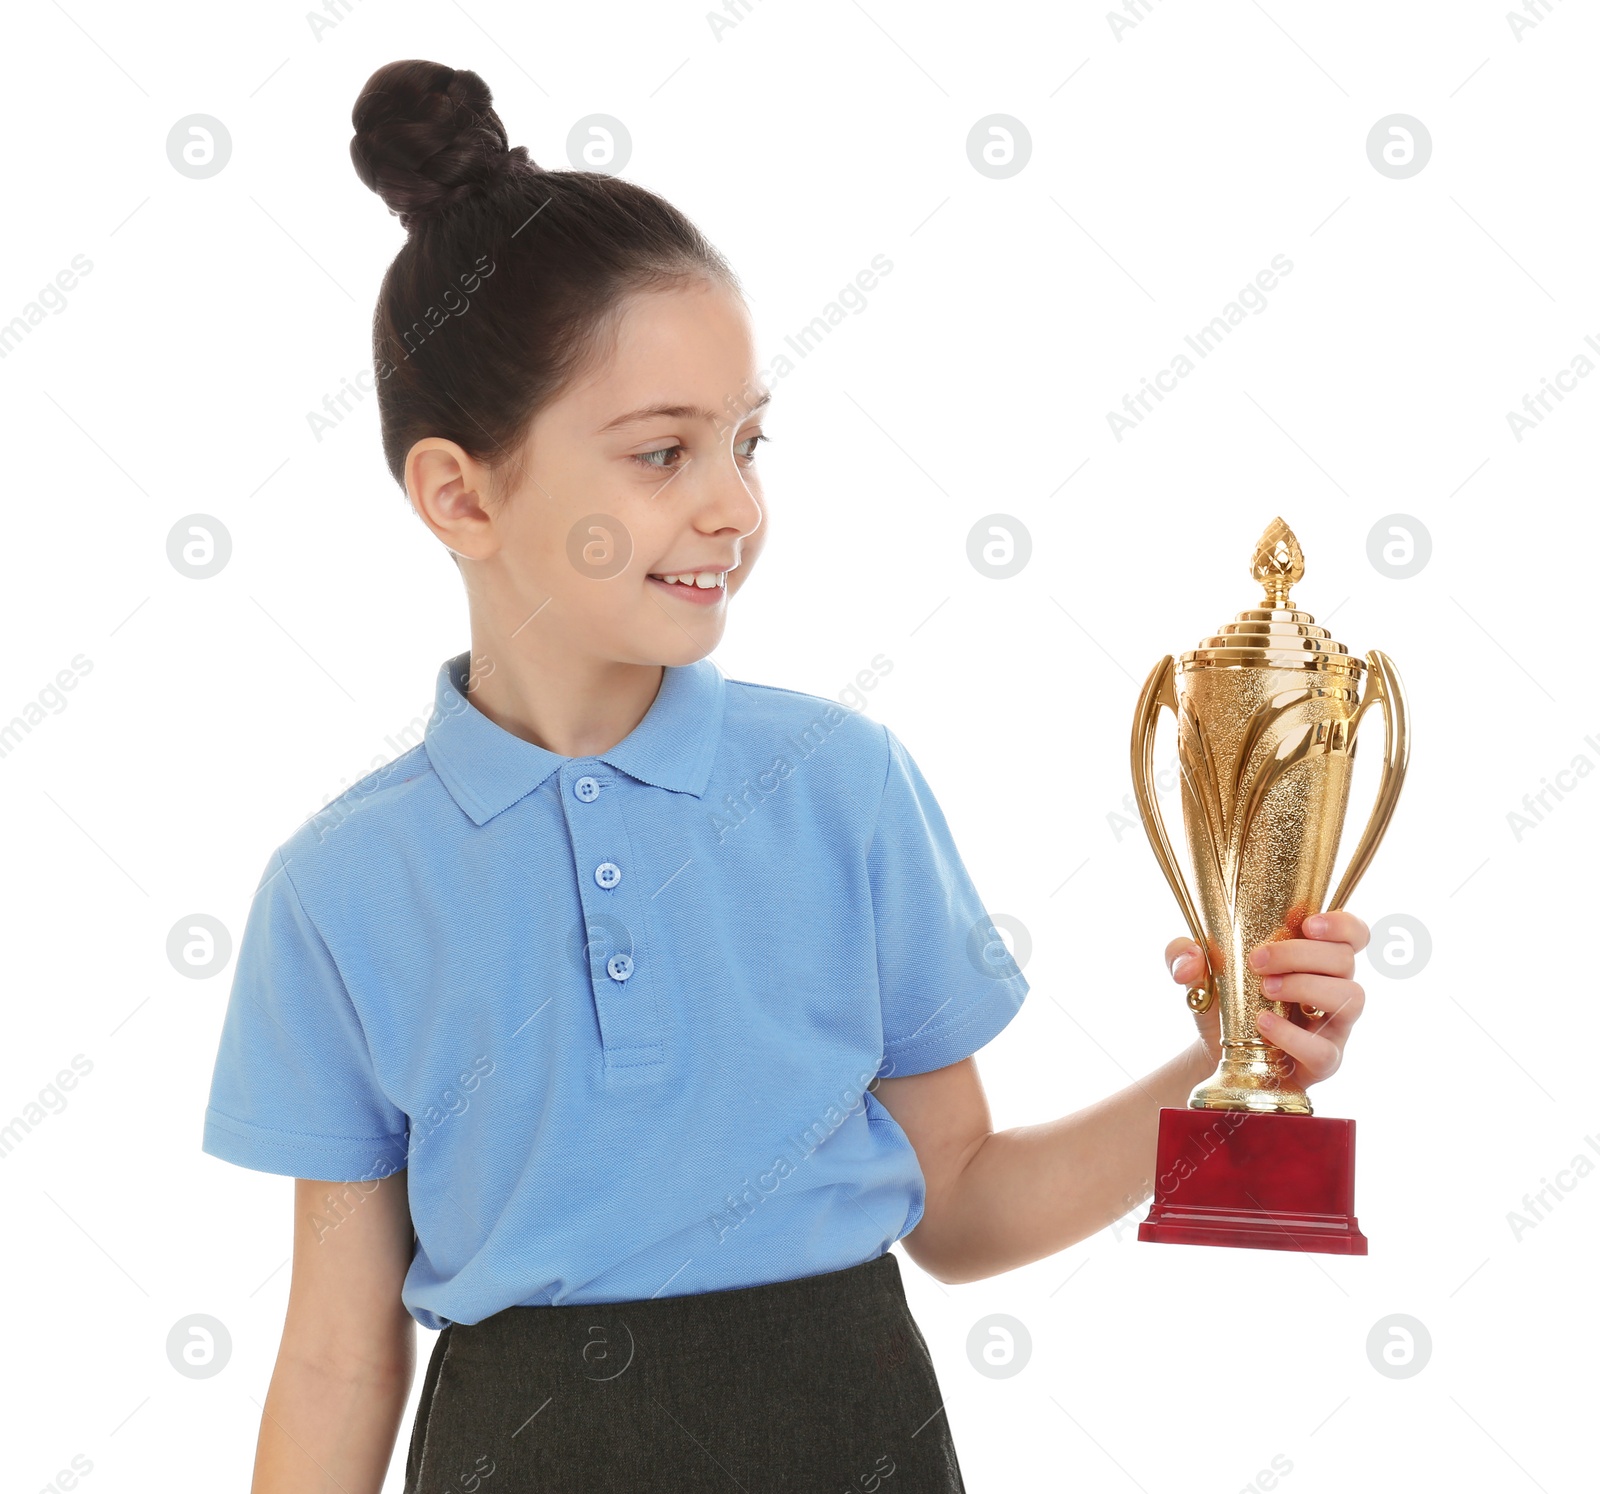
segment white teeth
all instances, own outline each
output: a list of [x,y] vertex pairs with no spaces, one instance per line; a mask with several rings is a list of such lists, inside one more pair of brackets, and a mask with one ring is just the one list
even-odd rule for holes
[[657,578],[669,583],[695,586],[701,589],[710,589],[722,586],[725,573],[711,572],[704,572],[681,575],[664,575]]

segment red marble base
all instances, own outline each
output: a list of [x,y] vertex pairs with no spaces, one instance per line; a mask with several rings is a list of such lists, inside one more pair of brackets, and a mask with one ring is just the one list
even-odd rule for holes
[[1140,1241],[1308,1251],[1363,1256],[1369,1249],[1353,1211],[1354,1119],[1165,1107],[1159,1111],[1156,1190],[1149,1214],[1137,1227]]

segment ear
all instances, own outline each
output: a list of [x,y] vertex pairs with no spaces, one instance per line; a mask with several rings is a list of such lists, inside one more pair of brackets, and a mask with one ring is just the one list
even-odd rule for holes
[[492,554],[498,542],[493,515],[496,506],[490,469],[470,456],[460,445],[444,438],[430,437],[413,444],[405,463],[406,490],[416,514],[444,545],[457,555],[480,560]]

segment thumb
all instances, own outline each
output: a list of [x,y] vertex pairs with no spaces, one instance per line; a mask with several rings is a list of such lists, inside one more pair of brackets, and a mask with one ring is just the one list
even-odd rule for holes
[[1199,947],[1192,939],[1179,937],[1169,942],[1165,952],[1165,960],[1173,979],[1180,984],[1192,984],[1200,980],[1206,971]]

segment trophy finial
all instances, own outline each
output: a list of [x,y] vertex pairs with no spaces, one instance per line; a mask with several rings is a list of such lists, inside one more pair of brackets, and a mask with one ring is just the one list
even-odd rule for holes
[[1263,533],[1252,555],[1252,576],[1264,587],[1263,606],[1274,610],[1289,609],[1291,587],[1299,582],[1304,573],[1304,556],[1298,541],[1293,532],[1281,517],[1274,517]]

